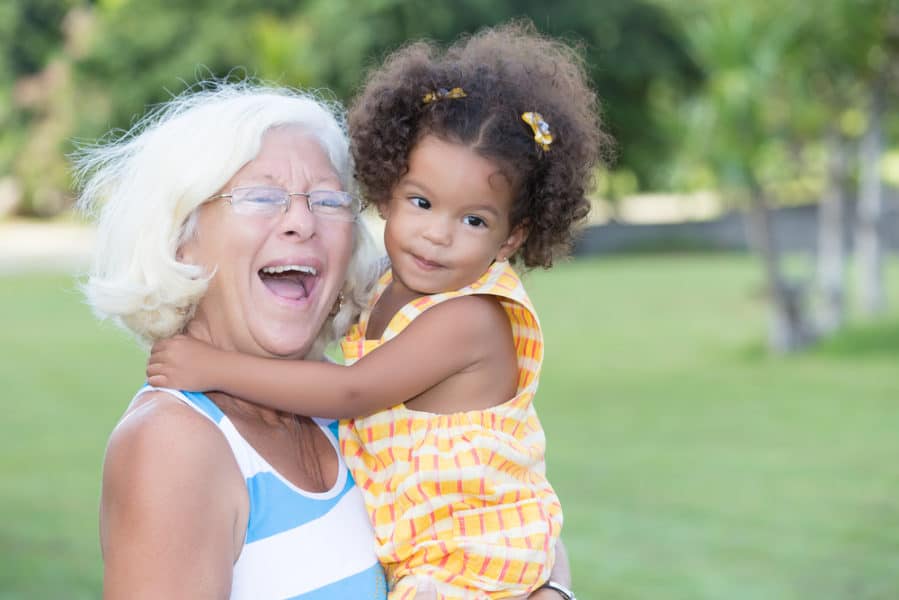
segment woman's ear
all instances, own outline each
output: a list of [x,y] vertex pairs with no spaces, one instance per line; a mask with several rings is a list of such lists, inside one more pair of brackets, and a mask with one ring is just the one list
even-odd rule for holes
[[518,224],[511,232],[509,236],[500,247],[496,257],[497,261],[504,261],[514,255],[526,240],[528,235],[528,230],[525,224]]
[[179,238],[179,243],[175,253],[175,260],[181,263],[192,264],[197,264],[195,255],[197,243],[196,244],[200,208],[198,207],[189,215],[182,226],[181,232]]
[[191,235],[187,236],[180,244],[176,250],[175,257],[178,262],[188,264],[198,264],[198,257],[196,256],[197,248],[196,232],[194,231]]

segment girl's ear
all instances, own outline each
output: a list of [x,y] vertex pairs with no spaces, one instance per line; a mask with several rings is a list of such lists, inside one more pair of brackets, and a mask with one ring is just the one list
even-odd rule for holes
[[385,199],[380,201],[376,202],[376,206],[377,212],[379,216],[382,220],[386,220],[389,215],[389,199]]
[[521,246],[526,241],[528,234],[527,225],[522,223],[515,227],[507,238],[500,247],[496,257],[497,261],[504,261],[515,254]]

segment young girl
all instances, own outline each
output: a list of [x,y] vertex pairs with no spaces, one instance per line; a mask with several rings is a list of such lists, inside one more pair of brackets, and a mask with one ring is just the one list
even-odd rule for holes
[[[365,194],[386,221],[384,239],[391,266],[380,280],[369,305],[341,345],[347,365],[257,358],[224,352],[179,337],[156,344],[147,367],[150,385],[191,389],[216,389],[287,412],[345,419],[340,426],[341,449],[363,494],[375,529],[378,554],[390,577],[393,599],[413,597],[423,578],[431,579],[440,598],[504,598],[528,593],[544,584],[550,571],[562,522],[561,506],[545,475],[544,436],[532,403],[543,358],[543,340],[535,311],[509,261],[547,268],[570,243],[572,230],[589,212],[585,194],[606,138],[599,128],[597,103],[576,53],[565,45],[538,35],[531,26],[515,24],[465,38],[441,54],[429,44],[417,43],[395,52],[368,80],[348,117],[358,178]],[[311,269],[300,264],[280,266],[260,275],[269,287],[305,285]]]

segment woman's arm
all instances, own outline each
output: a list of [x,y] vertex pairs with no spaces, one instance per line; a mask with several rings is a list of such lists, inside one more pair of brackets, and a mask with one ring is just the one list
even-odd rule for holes
[[[550,574],[550,580],[569,588],[571,587],[570,568],[566,551],[560,538],[556,545],[556,557],[553,568]],[[561,600],[562,596],[558,591],[542,587],[535,590],[527,596],[518,597],[512,600]]]
[[401,334],[348,367],[320,362],[268,359],[222,351],[183,336],[154,344],[147,371],[149,383],[156,386],[200,390],[216,389],[273,408],[293,413],[338,418],[365,416],[411,399],[451,376],[470,367],[490,354],[497,343],[498,327],[509,327],[507,319],[496,301],[490,297],[468,296],[441,303],[416,318]]
[[[561,539],[559,539],[556,545],[556,556],[553,568],[550,574],[550,580],[568,588],[572,587],[571,580],[570,565],[568,560],[567,551]],[[529,597],[532,600],[560,600],[561,596],[559,592],[550,589],[540,588],[532,593]]]
[[104,598],[112,600],[173,599],[226,599],[230,593],[233,565],[242,543],[241,514],[245,525],[247,508],[240,472],[228,460],[230,451],[224,438],[204,417],[165,394],[147,394],[147,398],[127,415],[111,435],[105,458],[100,513],[100,533],[104,564]]

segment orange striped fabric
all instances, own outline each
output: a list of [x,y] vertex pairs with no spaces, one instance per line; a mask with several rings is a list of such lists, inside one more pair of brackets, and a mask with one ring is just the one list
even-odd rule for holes
[[[350,364],[402,331],[413,319],[435,304],[467,294],[497,295],[511,322],[518,361],[518,392],[514,398],[489,409],[450,414],[435,414],[407,409],[403,403],[369,417],[341,422],[341,449],[365,500],[375,530],[377,553],[392,583],[391,600],[411,599],[423,577],[432,580],[440,599],[503,598],[530,593],[547,579],[554,561],[554,548],[562,526],[561,504],[545,476],[545,437],[532,403],[543,358],[543,339],[536,313],[515,271],[507,262],[495,263],[478,281],[460,290],[417,298],[396,313],[379,341],[364,339],[370,307],[342,344],[346,361]],[[370,308],[391,281],[390,270],[381,278]]]

